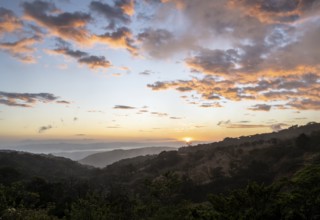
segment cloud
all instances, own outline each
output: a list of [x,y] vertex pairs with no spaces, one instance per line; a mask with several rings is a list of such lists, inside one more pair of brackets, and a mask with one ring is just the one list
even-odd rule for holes
[[177,117],[171,116],[170,119],[176,120],[183,119],[181,117]]
[[108,68],[112,65],[111,64],[104,56],[94,56],[90,55],[90,56],[83,57],[78,60],[79,63],[86,64],[89,68],[93,69],[98,68]]
[[139,110],[136,114],[144,114],[148,112],[149,112],[149,111],[145,109],[143,109]]
[[250,124],[250,122],[248,121],[243,122],[233,123],[229,120],[225,121],[219,121],[217,125],[221,127],[230,128],[249,128],[247,129],[254,128],[269,128],[273,131],[276,132],[281,130],[285,127],[289,127],[289,125],[284,123],[276,123],[271,125],[269,124]]
[[257,104],[247,109],[254,111],[270,111],[271,107],[272,107],[271,105],[263,104]]
[[126,110],[135,109],[135,107],[123,105],[116,105],[112,108],[117,109],[121,109]]
[[193,89],[190,87],[177,87],[176,90],[182,92],[192,91]]
[[116,3],[116,5],[120,7],[123,11],[126,14],[130,16],[134,15],[135,11],[135,1],[133,0],[118,0]]
[[141,75],[148,76],[154,73],[150,70],[145,70],[139,73]]
[[200,100],[195,100],[201,102],[202,107],[209,106],[207,105],[208,101],[216,100],[216,103],[222,104],[223,100],[236,101],[253,100],[267,103],[258,104],[248,109],[253,110],[270,110],[272,105],[278,108],[282,107],[270,102],[278,102],[287,103],[282,106],[287,108],[310,109],[316,109],[320,100],[318,92],[320,88],[320,74],[313,73],[307,72],[309,73],[284,76],[272,76],[261,78],[251,78],[249,82],[245,81],[243,82],[239,81],[225,80],[212,76],[207,75],[202,78],[198,78],[194,77],[190,80],[162,81],[164,82],[158,81],[152,84],[146,85],[154,91],[173,89],[179,92],[194,92],[200,96]]
[[287,105],[299,110],[320,110],[320,102],[319,98],[315,99],[301,98],[303,99],[297,99],[292,101],[288,103],[287,104]]
[[239,55],[237,51],[233,49],[230,49],[225,51],[216,49],[217,50],[215,50],[204,49],[199,52],[199,54],[191,58],[186,59],[186,64],[191,68],[197,71],[202,72],[208,74],[212,74],[226,76],[224,75],[230,74],[234,71],[236,67],[236,63],[239,58]]
[[137,38],[141,45],[141,49],[145,52],[150,56],[157,59],[164,59],[176,54],[176,53],[181,52],[187,50],[187,48],[193,44],[194,39],[190,34],[182,35],[185,37],[178,37],[172,32],[166,29],[160,28],[155,29],[153,28],[147,28],[138,34]]
[[229,120],[225,121],[219,121],[217,125],[222,127],[229,128],[259,128],[270,127],[270,125],[259,124],[255,124],[239,123],[233,123]]
[[111,62],[107,60],[104,56],[100,56],[90,55],[86,52],[78,50],[73,50],[70,48],[71,46],[70,44],[59,38],[57,40],[57,46],[56,48],[52,50],[48,50],[49,53],[58,54],[62,54],[73,58],[77,60],[80,64],[84,64],[88,66],[90,69],[103,68],[108,68],[112,66]]
[[33,107],[33,105],[39,102],[46,103],[57,101],[60,98],[50,93],[15,93],[1,92],[0,90],[0,104],[3,104],[8,106],[27,107]]
[[239,123],[250,123],[252,121],[244,120],[243,121],[239,121]]
[[42,133],[48,130],[54,128],[50,125],[46,126],[41,126],[38,131],[38,133]]
[[[101,43],[106,44],[113,48],[123,48],[128,50],[132,54],[136,56],[138,55],[136,46],[134,44],[134,40],[131,31],[126,27],[121,26],[117,28],[117,26],[130,23],[130,14],[134,12],[134,5],[133,1],[117,1],[115,5],[111,6],[107,4],[96,1],[91,2],[90,7],[94,11],[107,17],[110,22],[110,27],[115,30],[101,35],[93,33],[88,27],[94,20],[90,14],[88,13],[78,11],[74,12],[64,12],[60,9],[52,2],[50,2],[37,0],[32,2],[24,2],[22,6],[24,10],[24,18],[28,21],[32,21],[41,27],[46,28],[51,35],[58,37],[66,41],[71,41],[75,42],[79,45],[91,46],[92,44]],[[101,62],[103,62],[103,66],[107,65],[105,61],[99,57],[98,66],[101,66]],[[98,57],[94,57],[95,62]]]
[[[155,91],[173,89],[179,92],[195,92],[201,96],[201,105],[211,98],[218,100],[224,99],[234,101],[254,100],[265,102],[264,105],[274,105],[269,102],[285,102],[284,108],[316,109],[319,101],[319,92],[320,60],[320,52],[317,48],[320,31],[319,19],[320,4],[316,1],[298,0],[262,1],[242,0],[238,1],[234,0],[204,0],[196,3],[191,0],[166,0],[159,4],[157,13],[153,19],[159,22],[170,22],[170,19],[178,18],[183,21],[174,29],[168,26],[164,28],[155,27],[144,29],[138,36],[142,47],[151,57],[160,58],[167,58],[182,51],[187,51],[184,61],[191,73],[197,73],[197,78],[193,77],[189,80],[158,81],[147,86]],[[185,37],[189,36],[189,41],[184,43]],[[257,106],[258,111],[263,106]],[[302,102],[307,104],[303,107]]]
[[90,4],[90,9],[98,13],[103,16],[111,23],[109,23],[109,27],[113,28],[117,25],[116,24],[122,23],[127,24],[130,22],[130,18],[123,8],[125,8],[127,4],[123,4],[122,6],[124,7],[119,7],[120,5],[114,5],[112,6],[107,3],[103,3],[98,1],[92,1]]
[[222,106],[220,103],[216,102],[214,103],[204,103],[200,105],[200,107],[205,108],[221,108]]
[[109,126],[106,128],[111,129],[115,129],[122,128],[118,125],[114,126]]
[[130,52],[133,56],[138,56],[138,49],[135,45],[135,41],[134,40],[131,32],[129,28],[125,27],[121,27],[112,32],[107,32],[104,34],[100,35],[96,35],[92,37],[93,41],[94,41],[98,43],[104,43],[111,47],[112,48],[123,48]]
[[158,81],[153,84],[148,84],[147,87],[151,88],[151,89],[156,91],[159,90],[164,90],[174,86],[178,84],[174,82],[162,82]]
[[8,106],[23,107],[32,107],[31,105],[18,103],[17,102],[12,100],[0,99],[0,104],[3,104]]
[[207,126],[201,125],[196,125],[193,127],[198,129],[206,127]]
[[0,8],[0,36],[5,33],[12,32],[19,30],[23,27],[23,23],[11,10],[1,7]]
[[103,111],[99,110],[89,110],[86,112],[93,113],[105,113]]
[[70,102],[63,100],[58,100],[60,101],[56,101],[56,103],[61,104],[72,104]]
[[10,54],[21,61],[27,63],[35,63],[36,61],[33,55],[34,54],[35,50],[34,44],[40,41],[42,37],[36,36],[32,36],[34,37],[27,38],[23,38],[19,40],[11,42],[1,42],[0,45],[0,50],[4,51]]
[[[35,63],[36,61],[34,54],[36,52],[36,48],[35,44],[41,42],[43,38],[43,34],[42,30],[33,24],[29,24],[24,22],[19,18],[10,10],[0,7],[0,37],[2,37],[0,44],[0,50],[10,54],[12,56],[24,63]],[[9,42],[8,39],[12,39]]]
[[245,0],[237,1],[233,0],[234,7],[240,7],[247,12],[246,14],[250,16],[254,16],[258,18],[262,22],[270,23],[279,22],[286,22],[291,23],[296,21],[300,19],[308,17],[315,14],[320,7],[316,0],[281,0],[276,2],[271,0],[259,1],[255,1]]
[[120,73],[113,73],[112,76],[117,77],[119,77],[123,75]]
[[150,112],[150,114],[155,115],[159,117],[165,117],[169,115],[167,113],[157,112]]
[[40,1],[42,0],[37,0],[32,2],[26,2],[22,3],[26,19],[36,22],[39,25],[46,28],[54,35],[62,38],[68,40],[72,40],[79,43],[88,43],[89,38],[90,34],[86,28],[86,26],[92,19],[90,15],[86,13],[80,12],[62,12],[56,7],[54,3],[50,2]]

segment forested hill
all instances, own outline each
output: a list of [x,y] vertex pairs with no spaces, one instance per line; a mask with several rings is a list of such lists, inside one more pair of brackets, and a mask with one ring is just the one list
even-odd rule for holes
[[[182,147],[177,151],[167,152],[163,152],[155,157],[143,157],[124,160],[113,164],[107,167],[103,171],[104,179],[107,183],[111,176],[111,180],[119,179],[119,182],[132,183],[135,181],[139,182],[142,178],[153,178],[165,172],[172,171],[189,180],[195,185],[203,187],[210,187],[215,184],[214,190],[220,192],[229,189],[235,183],[235,187],[244,185],[249,181],[255,181],[271,183],[274,179],[290,175],[305,164],[309,162],[318,152],[319,148],[320,130],[320,124],[315,123],[311,123],[307,125],[299,127],[295,126],[277,133],[261,134],[245,137],[228,139],[227,137],[225,141],[209,144],[205,144],[189,147]],[[195,195],[202,196],[199,192]]]
[[37,176],[51,181],[55,181],[60,179],[71,178],[88,178],[93,176],[95,172],[95,169],[85,166],[66,158],[42,154],[34,154],[26,152],[13,151],[7,150],[0,150],[0,178],[3,182],[7,178],[8,181],[23,179],[30,179]]
[[0,151],[0,218],[5,219],[94,219],[149,219],[303,219],[319,219],[320,193],[320,124],[312,123],[301,127],[293,127],[276,133],[255,135],[246,137],[228,139],[217,143],[181,148],[177,151],[171,151],[163,152],[158,155],[144,156],[119,161],[103,169],[89,168],[67,159],[50,156],[8,151]]

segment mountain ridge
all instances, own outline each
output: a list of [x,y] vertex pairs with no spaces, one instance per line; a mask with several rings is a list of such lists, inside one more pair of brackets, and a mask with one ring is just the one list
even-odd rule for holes
[[89,165],[92,166],[102,168],[115,162],[119,161],[123,159],[133,158],[133,157],[149,155],[158,154],[163,151],[170,151],[177,150],[176,148],[168,147],[143,147],[145,148],[127,149],[118,149],[110,151],[92,154],[78,161],[81,164]]

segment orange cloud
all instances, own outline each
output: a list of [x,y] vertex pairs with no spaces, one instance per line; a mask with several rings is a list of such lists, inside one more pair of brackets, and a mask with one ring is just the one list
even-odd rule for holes
[[57,39],[57,48],[53,50],[47,50],[47,53],[52,54],[60,54],[71,57],[77,60],[80,64],[84,64],[88,66],[88,67],[92,69],[101,68],[108,68],[112,66],[111,62],[107,60],[104,56],[101,56],[91,55],[86,52],[78,50],[73,50],[70,48],[70,44],[69,44],[61,39]]
[[108,32],[102,35],[94,35],[91,40],[97,43],[104,43],[111,47],[112,48],[123,48],[128,50],[132,55],[136,56],[138,55],[138,51],[136,47],[134,46],[134,42],[131,31],[127,28],[126,27],[122,27],[113,32],[109,33]]
[[[202,79],[194,78],[190,80],[184,80],[157,82],[148,85],[148,87],[155,91],[162,90],[173,89],[179,92],[187,93],[192,91],[201,96],[197,102],[191,101],[191,102],[185,97],[186,100],[190,103],[196,103],[200,101],[200,107],[221,107],[221,102],[224,100],[236,101],[251,100],[268,102],[264,104],[258,104],[249,108],[252,110],[260,110],[269,111],[271,108],[271,104],[266,104],[270,102],[280,102],[284,103],[275,107],[279,108],[317,109],[315,108],[320,101],[320,74],[312,73],[306,73],[302,75],[294,75],[274,77],[257,77],[249,82],[243,83],[237,81],[225,80],[219,80],[211,76],[206,76]],[[212,104],[207,101],[212,101],[215,100]],[[192,96],[191,99],[196,100]]]
[[265,23],[293,23],[299,19],[314,15],[320,7],[318,3],[317,5],[314,0],[308,1],[310,0],[287,0],[275,1],[269,0],[261,1],[239,0],[230,0],[228,3],[229,7],[238,9],[243,11],[243,13],[251,17],[256,17],[260,22]]
[[186,5],[183,0],[161,0],[162,3],[167,3],[171,2],[174,3],[177,9],[181,10],[185,9]]
[[57,13],[57,9],[53,3],[39,1],[33,2],[26,2],[22,4],[24,11],[25,15],[25,19],[30,20],[35,22],[39,25],[48,29],[53,35],[58,36],[67,40],[72,40],[79,43],[84,44],[90,43],[89,39],[91,34],[89,32],[86,28],[87,23],[91,20],[91,16],[88,14],[80,12],[73,12],[75,13],[65,12]]
[[10,10],[0,7],[0,35],[9,32],[13,32],[22,28],[23,26],[23,24],[21,20]]
[[40,38],[36,36],[28,38],[24,38],[14,42],[6,42],[0,43],[0,49],[11,54],[14,57],[25,63],[35,63],[36,61],[33,55],[35,51],[34,44],[41,40],[41,38]]
[[128,0],[130,1],[126,2],[126,4],[121,5],[121,8],[124,12],[126,14],[130,16],[131,16],[135,13],[134,4],[134,0]]

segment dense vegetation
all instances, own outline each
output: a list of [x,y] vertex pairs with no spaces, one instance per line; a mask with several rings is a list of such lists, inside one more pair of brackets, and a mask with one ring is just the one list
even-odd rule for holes
[[311,131],[281,138],[274,136],[256,140],[256,135],[245,141],[237,141],[226,139],[230,143],[223,142],[215,144],[183,148],[176,152],[163,152],[157,156],[140,157],[121,161],[102,169],[98,169],[85,167],[66,159],[23,153],[11,152],[0,152],[0,219],[28,219],[32,220],[61,219],[73,219],[82,220],[98,219],[190,219],[320,219],[320,130],[315,129]]

